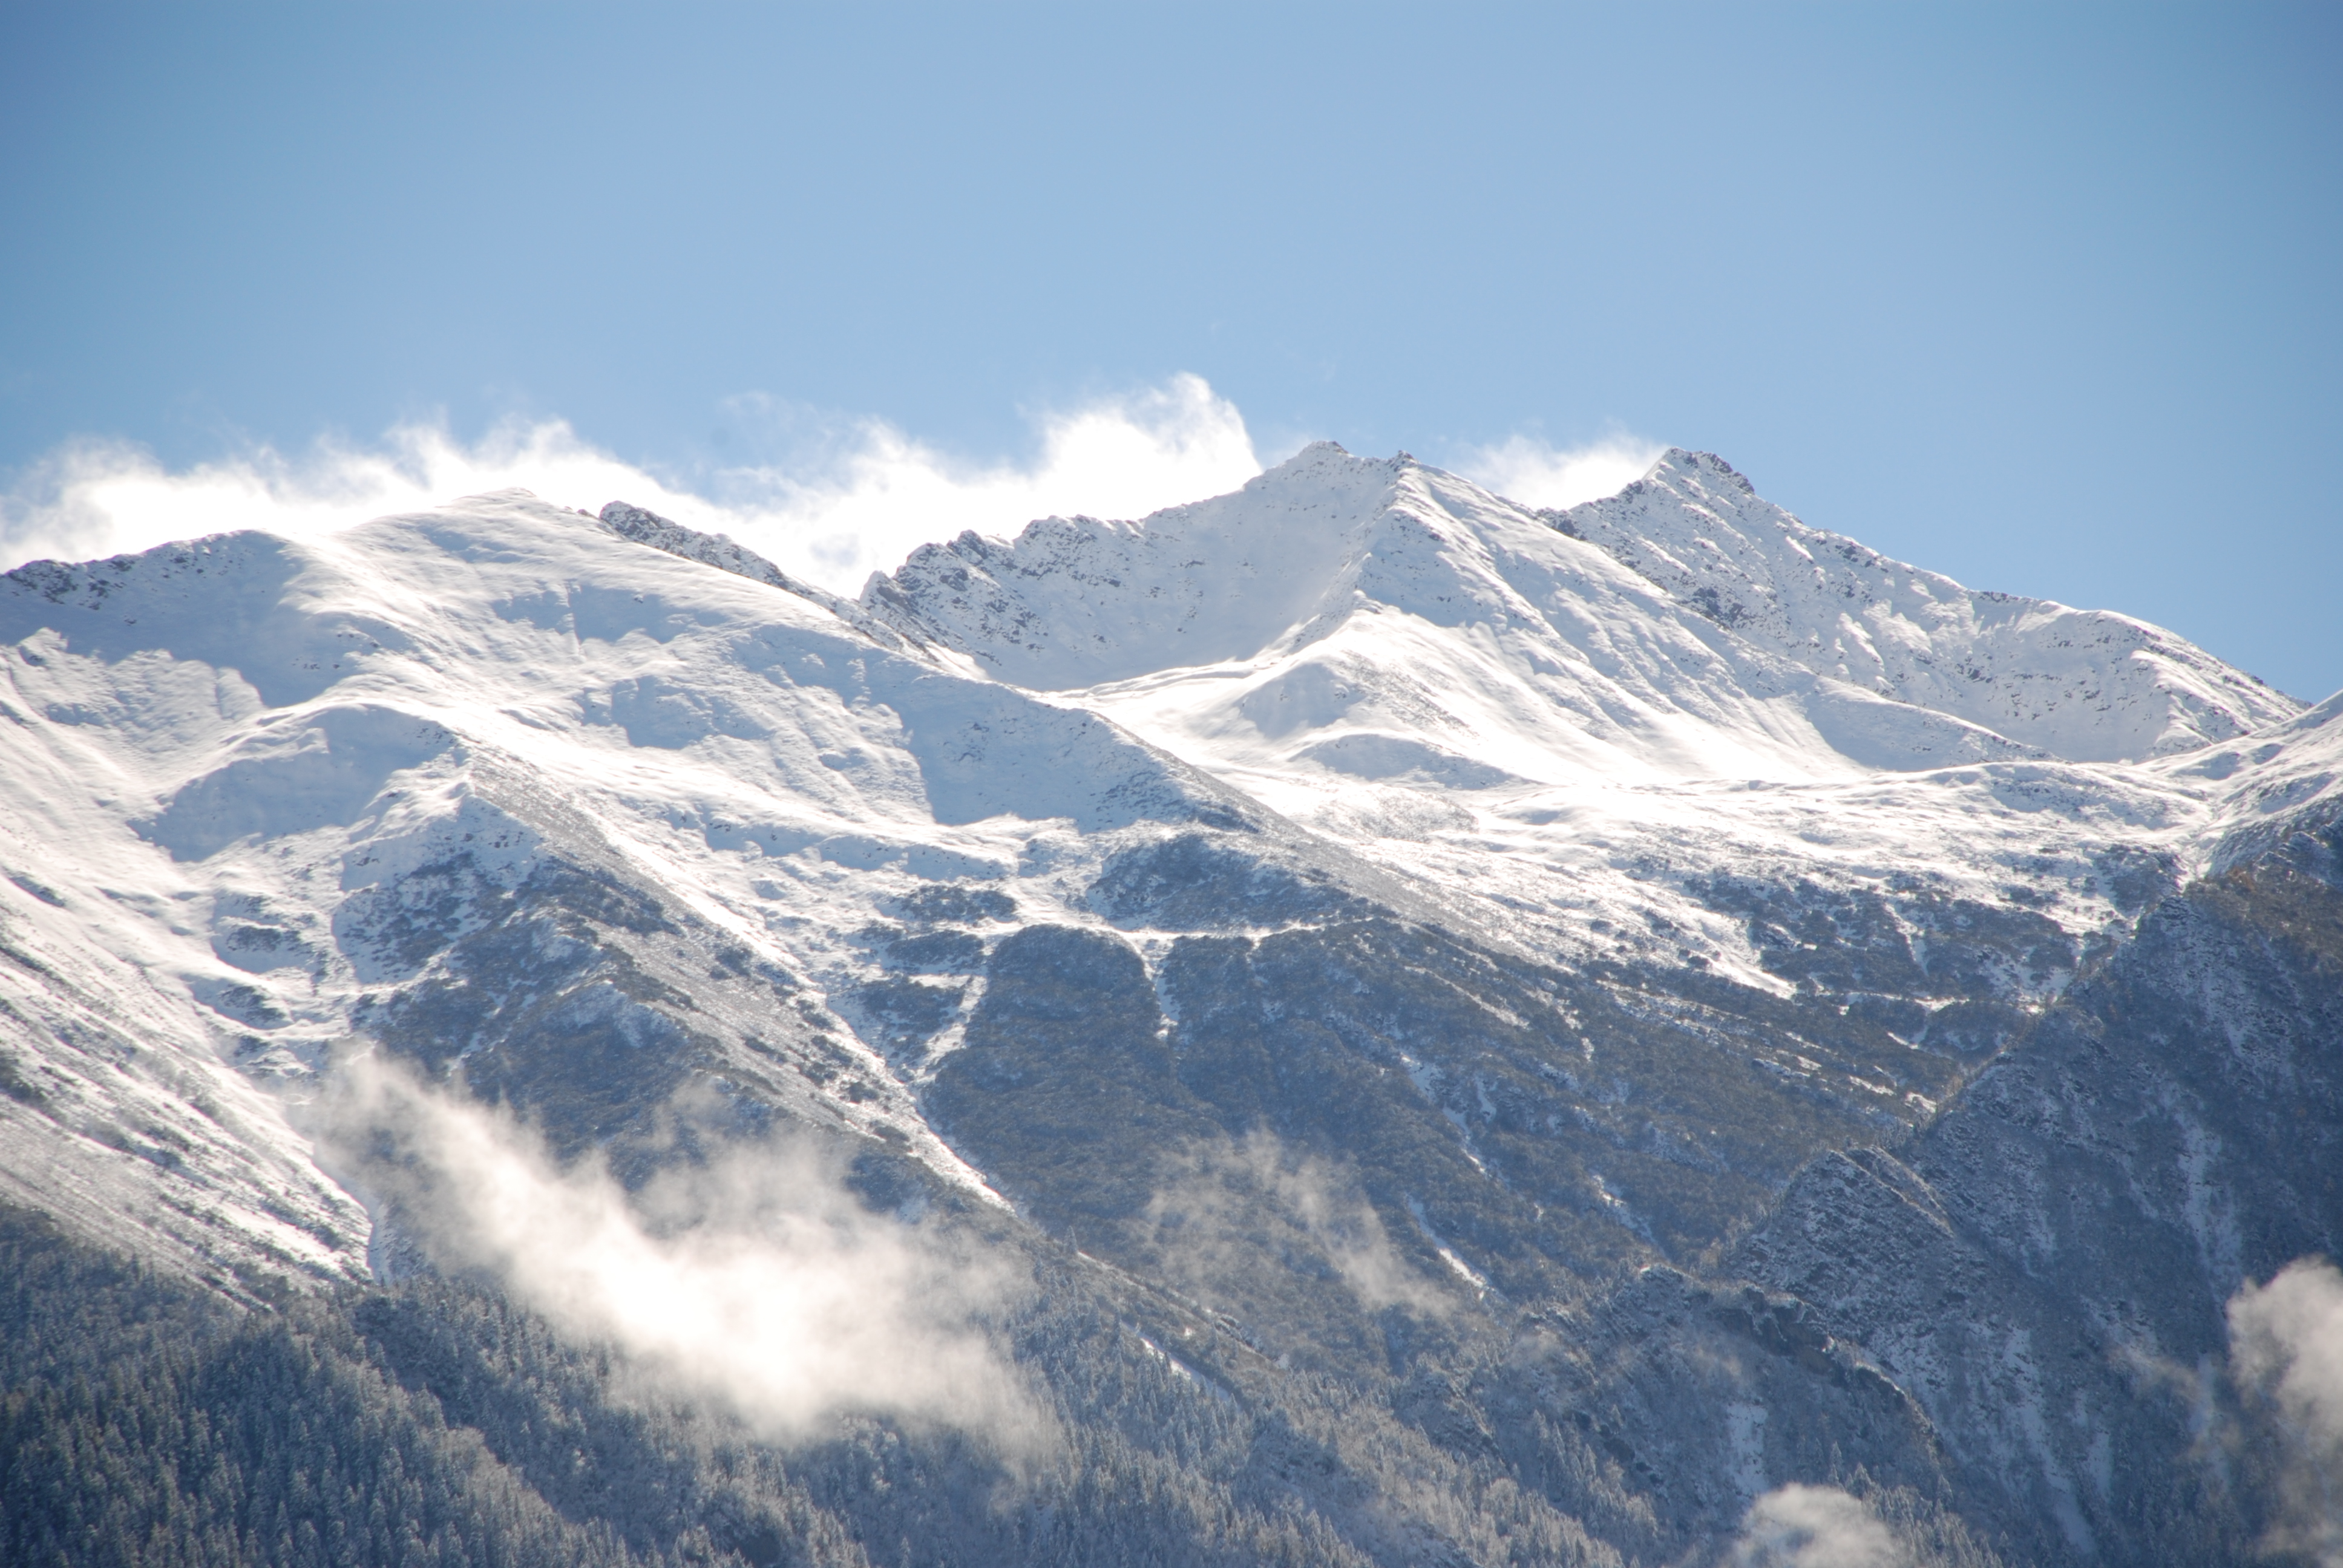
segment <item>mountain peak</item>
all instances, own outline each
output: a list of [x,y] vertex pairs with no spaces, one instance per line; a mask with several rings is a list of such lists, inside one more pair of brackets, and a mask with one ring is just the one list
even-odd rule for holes
[[2127,617],[1967,588],[1950,578],[1884,556],[1851,538],[1814,528],[1756,494],[1747,479],[1719,457],[1674,447],[1640,480],[1614,496],[1547,516],[1556,528],[1593,544],[1735,636],[1825,678],[1956,717],[2053,755],[2081,762],[2136,759],[2191,749],[2290,717],[2300,706],[2169,632]]
[[1664,471],[1703,484],[1719,479],[1735,487],[1743,494],[1754,497],[1755,493],[1752,483],[1724,458],[1713,453],[1672,446],[1658,458],[1645,476],[1646,481]]
[[[1387,466],[1353,453],[1332,439],[1310,442],[1283,460],[1266,468],[1242,488],[1262,485],[1282,485],[1331,473],[1353,474]],[[1178,511],[1189,509],[1183,507],[1168,509]]]

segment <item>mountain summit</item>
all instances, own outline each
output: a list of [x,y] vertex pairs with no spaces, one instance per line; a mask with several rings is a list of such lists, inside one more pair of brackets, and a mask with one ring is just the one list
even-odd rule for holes
[[1746,480],[1716,457],[1671,448],[1645,477],[1612,498],[1546,516],[1558,528],[1586,539],[1742,638],[1823,675],[1976,723],[2070,761],[2137,760],[2223,741],[2291,716],[2301,705],[2162,629],[2126,617],[1964,588],[1946,578],[1878,555],[1851,539],[1811,528],[1755,494]]

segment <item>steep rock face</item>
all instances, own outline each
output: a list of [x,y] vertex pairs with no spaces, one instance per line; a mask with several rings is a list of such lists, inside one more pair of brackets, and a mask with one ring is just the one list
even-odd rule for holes
[[1809,528],[1755,493],[1722,458],[1674,448],[1619,495],[1547,515],[1557,528],[1588,540],[1721,626],[1815,672],[1968,721],[2068,760],[2104,761],[2167,755],[2225,740],[2291,717],[2301,705],[2164,630],[2120,615],[1964,588],[1948,578],[1884,557],[1852,539]]
[[2247,1558],[2269,1498],[2222,1480],[2215,1402],[2227,1346],[2226,1302],[2299,1258],[2343,1251],[2343,881],[2337,825],[2313,815],[2271,853],[2167,900],[2143,920],[2137,936],[1894,1157],[1871,1150],[1825,1157],[1798,1175],[1772,1217],[1733,1252],[1733,1266],[1810,1304],[1831,1332],[1860,1344],[1926,1410],[1960,1477],[1999,1517],[2029,1524],[2014,1532],[2023,1555],[2110,1560]]
[[1952,1493],[1943,1451],[1923,1409],[1858,1345],[1835,1336],[1806,1302],[1745,1284],[1702,1281],[1664,1266],[1643,1270],[1584,1308],[1527,1319],[1500,1358],[1478,1371],[1468,1384],[1497,1449],[1523,1480],[1644,1562],[1675,1561],[1733,1532],[1755,1499],[1789,1478],[1845,1483],[1861,1465],[1866,1485],[1933,1498]]
[[1960,1047],[1914,1047],[1877,1016],[1700,979],[1618,969],[1576,974],[1402,919],[1353,890],[1278,873],[1237,839],[1190,833],[1123,850],[1107,861],[1089,897],[1120,930],[1029,924],[984,951],[974,942],[936,968],[981,977],[981,991],[952,1050],[940,1058],[920,1101],[942,1135],[1028,1213],[1095,1253],[1145,1270],[1167,1244],[1151,1197],[1217,1181],[1257,1155],[1339,1170],[1428,1291],[1495,1289],[1520,1302],[1578,1297],[1615,1269],[1661,1258],[1687,1261],[1754,1214],[1808,1152],[1914,1125],[1968,1070]]

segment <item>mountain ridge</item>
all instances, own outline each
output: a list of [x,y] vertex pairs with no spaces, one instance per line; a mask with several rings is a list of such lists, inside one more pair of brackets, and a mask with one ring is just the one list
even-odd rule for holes
[[[1912,700],[1925,696],[1952,711],[2036,745],[2058,736],[2072,760],[2137,760],[2217,742],[2290,717],[2302,705],[2163,630],[2131,618],[1969,588],[1806,525],[1757,497],[1748,482],[1715,457],[1671,448],[1646,476],[1615,496],[1549,515],[1724,624],[1819,669]],[[2046,694],[2040,690],[2044,654],[2080,645],[2118,651],[2114,660],[2085,655],[2086,690]],[[2141,689],[2165,694],[2162,728]],[[2080,705],[2085,718],[2053,722],[2054,712]],[[2132,716],[2109,687],[2127,687]]]

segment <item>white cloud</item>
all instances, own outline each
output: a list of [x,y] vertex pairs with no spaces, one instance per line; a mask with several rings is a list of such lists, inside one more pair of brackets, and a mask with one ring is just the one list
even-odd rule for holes
[[2343,1568],[2343,1272],[2323,1259],[2304,1259],[2291,1264],[2261,1287],[2247,1282],[2227,1303],[2232,1372],[2237,1383],[2275,1418],[2280,1515],[2266,1544],[2275,1552],[2302,1556],[2329,1568]]
[[1446,1317],[1457,1305],[1451,1291],[1414,1270],[1399,1252],[1353,1172],[1287,1146],[1267,1131],[1253,1131],[1241,1141],[1200,1143],[1188,1151],[1183,1170],[1152,1194],[1144,1216],[1145,1236],[1161,1266],[1195,1295],[1222,1300],[1258,1265],[1264,1236],[1274,1237],[1272,1251],[1291,1256],[1318,1251],[1342,1279],[1362,1306],[1373,1312],[1396,1304],[1426,1317]]
[[1241,414],[1199,377],[1182,374],[1159,389],[1100,402],[1043,421],[1041,452],[1033,465],[970,465],[955,461],[880,420],[862,422],[843,454],[810,476],[769,467],[729,470],[722,480],[752,516],[734,536],[786,568],[840,592],[858,591],[870,570],[891,568],[919,544],[950,538],[964,529],[1009,536],[1034,518],[1058,514],[1128,518],[1236,488],[1262,470]]
[[594,1159],[561,1170],[535,1136],[503,1113],[427,1088],[402,1069],[364,1055],[347,1063],[328,1098],[312,1109],[327,1157],[357,1190],[391,1196],[401,1223],[424,1228],[417,1239],[441,1266],[478,1269],[568,1334],[617,1346],[635,1370],[678,1393],[716,1401],[777,1442],[809,1436],[842,1412],[880,1412],[914,1424],[942,1423],[988,1435],[1011,1452],[1031,1452],[1041,1440],[1041,1419],[980,1324],[1009,1295],[1000,1267],[896,1221],[864,1211],[819,1161],[801,1150],[746,1151],[655,1180],[633,1201]]
[[[326,440],[298,457],[265,447],[175,472],[139,446],[119,441],[73,442],[27,467],[0,501],[0,569],[38,558],[87,559],[215,532],[249,528],[297,537],[328,532],[389,513],[424,509],[460,496],[518,486],[561,505],[594,509],[623,498],[698,528],[727,534],[800,578],[852,596],[870,571],[891,569],[915,547],[970,530],[1005,536],[1051,514],[1130,518],[1236,488],[1262,469],[1242,413],[1199,377],[1179,374],[1161,387],[1039,417],[1039,452],[1030,462],[960,459],[880,418],[849,421],[786,459],[710,469],[693,481],[649,471],[588,444],[563,420],[510,423],[468,445],[437,425],[399,426],[371,447]],[[1642,475],[1664,448],[1623,434],[1566,450],[1522,435],[1465,453],[1456,470],[1495,492],[1528,505],[1560,508],[1611,494]],[[774,422],[769,399],[735,399],[739,423]]]
[[10,566],[35,558],[89,558],[219,531],[256,528],[295,538],[333,531],[388,512],[425,508],[458,496],[519,485],[567,504],[585,505],[624,493],[644,497],[643,504],[688,503],[644,473],[586,445],[561,421],[502,427],[468,447],[434,426],[402,426],[370,450],[322,441],[306,458],[292,459],[266,447],[173,473],[144,449],[121,441],[73,443],[34,466],[0,503],[0,560]]
[[1644,476],[1665,447],[1620,433],[1584,446],[1559,450],[1532,437],[1516,434],[1502,443],[1469,451],[1457,464],[1457,471],[1496,494],[1529,507],[1564,508],[1609,496]]
[[1789,1484],[1760,1496],[1750,1507],[1735,1546],[1734,1563],[1740,1568],[1903,1568],[1913,1562],[1912,1554],[1868,1505],[1835,1487]]
[[850,426],[846,440],[801,467],[744,466],[711,474],[705,496],[589,447],[563,421],[508,425],[468,447],[436,426],[402,426],[372,448],[325,442],[297,460],[266,447],[174,473],[142,448],[122,442],[75,442],[32,466],[0,502],[0,568],[43,557],[81,560],[227,529],[256,528],[296,537],[330,531],[391,512],[421,509],[462,495],[520,486],[559,504],[593,509],[622,498],[695,528],[727,533],[793,573],[840,592],[857,593],[869,571],[893,568],[912,547],[969,529],[1006,534],[1052,512],[1128,518],[1234,488],[1261,470],[1241,414],[1198,377],[1181,375],[1161,387],[1041,419],[1041,451],[1033,462],[964,463],[875,418]]

